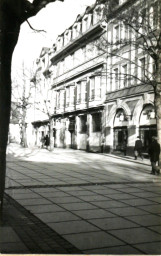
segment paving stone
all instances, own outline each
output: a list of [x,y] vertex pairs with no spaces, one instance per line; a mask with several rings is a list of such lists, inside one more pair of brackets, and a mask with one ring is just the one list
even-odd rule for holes
[[135,198],[137,197],[133,198],[131,201],[131,199],[127,200],[129,199],[123,200],[121,198],[121,202],[125,203],[132,206],[141,206],[144,205],[142,206],[147,205],[152,205],[153,208],[154,204],[156,204],[156,203],[146,199],[140,198]]
[[11,243],[16,242],[14,243],[19,242],[20,242],[20,239],[13,229],[12,227],[1,226],[0,229],[0,243],[8,243],[6,242],[10,243],[13,242]]
[[107,200],[109,201],[104,202],[106,201],[98,202],[93,202],[92,204],[96,205],[98,207],[109,209],[113,208],[117,207],[115,208],[120,207],[126,207],[127,205],[121,202],[114,200]]
[[138,225],[130,221],[124,219],[120,217],[116,217],[112,218],[107,218],[97,219],[89,220],[89,222],[95,225],[101,229],[103,230],[107,230],[118,229],[125,228],[125,229],[127,228],[138,227]]
[[110,199],[104,196],[100,195],[96,195],[98,194],[94,195],[90,195],[86,196],[87,195],[81,196],[78,197],[83,200],[88,202],[99,201],[105,201],[110,200]]
[[68,192],[69,191],[74,191],[85,190],[81,187],[76,186],[78,187],[75,186],[71,186],[69,187],[59,187],[59,190],[62,191]]
[[92,232],[77,234],[69,235],[65,235],[63,236],[66,240],[75,245],[78,249],[83,250],[98,248],[104,248],[102,247],[112,246],[123,245],[124,243],[118,239],[102,231],[100,232]]
[[57,213],[58,212],[54,213],[40,213],[42,214],[37,213],[35,214],[39,219],[48,224],[48,223],[66,221],[73,220],[78,220],[79,218],[79,217],[69,212],[61,212]]
[[12,243],[14,242],[10,243],[12,242],[2,243],[0,241],[0,253],[15,253],[13,254],[18,253],[24,254],[22,253],[29,254],[30,252],[30,251],[22,242],[18,242]]
[[158,216],[150,214],[148,215],[132,216],[127,217],[127,219],[128,219],[142,226],[160,225],[161,225],[161,216]]
[[119,192],[113,189],[106,188],[104,187],[101,189],[96,189],[98,188],[94,189],[92,187],[94,186],[91,186],[91,190],[89,187],[90,190],[98,194],[107,196],[108,195],[119,193]]
[[108,247],[99,249],[87,250],[83,251],[84,254],[91,255],[95,254],[99,255],[102,254],[107,255],[111,254],[120,255],[133,254],[134,255],[139,254],[140,256],[141,252],[135,248],[131,247],[133,246],[125,245],[126,246],[122,245],[124,246],[120,246]]
[[115,214],[121,216],[125,216],[123,217],[128,216],[143,215],[148,214],[148,213],[140,209],[138,209],[134,207],[123,207],[119,208],[114,208],[110,209],[110,213],[111,212]]
[[86,220],[91,219],[104,218],[111,217],[115,217],[117,216],[103,209],[92,209],[87,211],[85,210],[73,211],[73,213],[79,216],[84,219],[88,219]]
[[136,248],[140,250],[146,254],[153,255],[161,255],[161,242],[148,242],[150,243],[138,244],[140,245],[135,245]]
[[64,197],[60,198],[62,197],[56,198],[49,198],[53,203],[60,204],[60,205],[66,203],[72,203],[79,202],[83,202],[83,201],[76,197],[70,196],[65,196],[67,197]]
[[36,192],[39,193],[52,193],[50,192],[54,193],[58,191],[56,188],[48,187],[40,187],[38,188],[31,188],[31,190]]
[[155,232],[149,230],[146,228],[143,227],[139,228],[133,228],[129,229],[115,230],[109,231],[109,233],[115,236],[119,239],[120,239],[125,242],[132,245],[134,244],[141,243],[145,243],[152,242],[161,241],[161,235]]
[[161,204],[161,196],[158,197],[158,196],[153,197],[155,196],[151,197],[149,197],[149,201],[150,199],[153,203],[154,202]]
[[22,199],[36,199],[34,198],[38,199],[37,198],[41,199],[41,196],[39,194],[33,193],[29,193],[21,194],[23,193],[19,194],[16,194],[12,196],[15,200]]
[[129,193],[137,197],[144,198],[148,198],[149,200],[153,200],[153,198],[157,196],[157,194],[152,192],[136,192],[138,193],[134,192],[131,192]]
[[32,205],[47,205],[51,203],[50,201],[42,198],[38,199],[40,198],[36,199],[19,199],[17,200],[21,205],[25,206],[29,205],[27,206]]
[[159,226],[155,226],[147,227],[150,229],[157,232],[157,233],[161,234],[161,226],[157,225]]
[[80,203],[75,203],[65,204],[61,204],[61,207],[63,207],[68,210],[71,211],[77,210],[81,210],[85,209],[83,210],[87,209],[86,210],[90,209],[94,209],[97,208],[97,207],[91,204],[84,202]]
[[95,195],[95,193],[87,190],[81,191],[82,190],[78,191],[71,191],[67,192],[71,195],[76,196],[82,196],[85,195],[83,196]]
[[76,233],[76,234],[84,232],[96,231],[100,231],[98,230],[100,229],[91,224],[85,221],[80,220],[78,221],[73,221],[57,223],[52,223],[51,222],[50,227],[53,229],[58,233],[62,235],[67,234],[72,234]]
[[143,190],[138,188],[132,187],[127,187],[125,188],[117,188],[117,190],[121,191],[119,192],[128,193],[138,193],[141,192],[139,193],[145,192]]
[[66,210],[62,208],[57,205],[53,204],[48,204],[50,205],[38,205],[34,206],[36,205],[30,206],[26,206],[26,209],[30,210],[32,213],[46,213],[55,212],[64,211]]
[[116,200],[125,199],[134,199],[137,198],[133,195],[128,194],[124,193],[116,193],[118,194],[115,193],[107,196],[109,197],[107,198]]

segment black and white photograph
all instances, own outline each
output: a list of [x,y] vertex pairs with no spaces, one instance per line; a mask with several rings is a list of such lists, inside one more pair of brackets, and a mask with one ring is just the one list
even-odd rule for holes
[[161,0],[0,0],[0,254],[76,255],[161,255],[161,154],[160,149],[161,139]]

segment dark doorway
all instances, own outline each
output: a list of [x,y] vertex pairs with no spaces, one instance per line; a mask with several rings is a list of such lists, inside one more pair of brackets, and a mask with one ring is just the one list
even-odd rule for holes
[[140,131],[139,131],[143,144],[143,151],[147,153],[148,152],[149,144],[151,143],[152,139],[153,136],[157,136],[157,132],[156,125],[152,126],[144,126],[140,127]]
[[121,127],[117,128],[114,128],[114,150],[121,151],[122,151],[122,149],[125,139],[127,142],[128,134],[127,127]]

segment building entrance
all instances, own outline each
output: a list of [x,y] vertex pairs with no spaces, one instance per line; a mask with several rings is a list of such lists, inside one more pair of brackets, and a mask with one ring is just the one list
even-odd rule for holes
[[149,144],[150,144],[152,140],[152,136],[157,136],[157,132],[156,125],[152,125],[154,126],[141,126],[140,129],[139,133],[141,137],[143,144],[143,151],[146,153],[148,153]]
[[125,141],[127,142],[128,134],[127,127],[119,127],[117,128],[118,127],[114,128],[114,150],[121,151],[123,150],[123,146]]

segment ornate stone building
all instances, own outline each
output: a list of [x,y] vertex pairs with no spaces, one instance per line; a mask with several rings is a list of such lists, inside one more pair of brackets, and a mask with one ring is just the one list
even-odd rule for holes
[[[122,47],[116,42],[122,42],[122,40],[133,38],[133,33],[125,27],[116,19],[112,18],[105,22],[104,12],[104,8],[106,1],[101,1],[100,3],[96,2],[93,6],[87,7],[85,11],[82,15],[78,15],[74,23],[61,34],[57,38],[56,42],[51,49],[42,56],[40,56],[39,63],[41,67],[39,71],[41,70],[47,83],[50,83],[52,94],[52,106],[50,120],[50,126],[52,139],[55,147],[65,147],[96,152],[106,151],[107,152],[123,150],[123,144],[126,140],[128,154],[133,154],[133,149],[136,137],[140,134],[146,152],[152,135],[156,135],[156,124],[154,106],[154,97],[153,88],[151,84],[145,81],[145,71],[149,74],[153,72],[153,64],[151,60],[141,48],[130,45],[125,45]],[[119,0],[115,11],[119,12],[127,8],[126,4],[132,1]],[[40,133],[43,125],[35,119],[34,125]],[[157,2],[153,2],[147,8],[156,8]],[[109,47],[105,48],[101,45],[106,39]],[[49,61],[45,62],[46,57]]]

